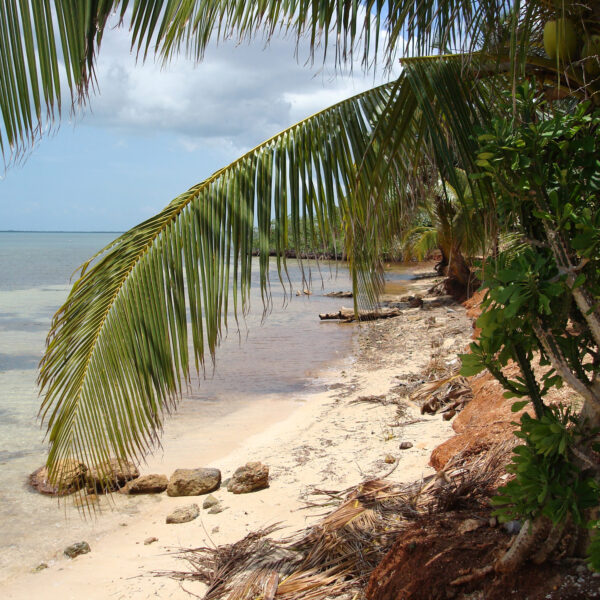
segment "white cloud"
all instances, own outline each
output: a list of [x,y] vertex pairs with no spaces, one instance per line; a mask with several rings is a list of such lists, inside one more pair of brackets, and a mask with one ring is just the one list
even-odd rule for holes
[[124,28],[115,29],[105,32],[97,69],[99,93],[91,99],[92,114],[85,117],[82,122],[145,135],[155,132],[172,132],[182,147],[190,152],[207,146],[237,154],[242,150],[256,144],[297,121],[342,99],[383,81],[380,75],[364,74],[357,63],[353,76],[336,74],[331,58],[325,65],[317,64],[312,69],[302,64],[302,56],[308,56],[308,46],[299,46],[300,61],[295,58],[296,40],[273,39],[266,49],[263,42],[239,45],[229,42],[210,46],[202,63],[196,65],[182,57],[173,61],[164,69],[151,61],[138,65],[129,51],[130,37]]

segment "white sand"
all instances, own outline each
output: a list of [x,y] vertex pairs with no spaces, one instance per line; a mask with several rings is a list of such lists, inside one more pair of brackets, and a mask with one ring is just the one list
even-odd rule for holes
[[[428,462],[431,450],[452,434],[451,426],[438,415],[412,425],[397,426],[396,405],[352,403],[359,396],[386,394],[408,375],[421,372],[435,353],[449,362],[469,339],[470,328],[462,310],[441,307],[430,310],[414,309],[397,318],[361,326],[359,360],[340,375],[335,389],[313,395],[294,408],[289,403],[284,410],[284,419],[277,422],[279,405],[272,402],[258,404],[228,417],[211,439],[199,440],[193,429],[165,446],[164,456],[153,459],[142,469],[143,473],[171,473],[174,468],[208,466],[220,468],[225,478],[246,461],[260,461],[270,466],[270,488],[249,494],[235,495],[222,488],[213,493],[227,509],[214,515],[202,510],[199,518],[186,524],[166,525],[165,518],[174,508],[196,502],[201,508],[204,496],[171,498],[165,494],[157,495],[154,502],[128,497],[127,502],[140,502],[140,512],[128,517],[125,524],[88,541],[93,551],[72,560],[62,556],[60,549],[46,560],[50,568],[10,580],[3,588],[1,596],[7,599],[103,599],[190,598],[183,588],[201,595],[204,585],[193,582],[180,583],[167,577],[152,577],[152,571],[185,570],[186,564],[172,556],[178,548],[230,543],[265,525],[281,522],[286,526],[278,535],[284,536],[315,521],[320,510],[306,510],[303,503],[313,489],[342,490],[366,478],[385,474],[391,467],[383,460],[389,453],[400,461],[390,478],[396,481],[414,480],[432,472]],[[417,407],[407,404],[407,411],[399,421],[422,419]],[[400,441],[411,441],[414,445],[410,450],[399,450]],[[156,536],[159,541],[148,546],[143,543],[149,536]],[[206,462],[198,464],[197,456],[203,456]]]

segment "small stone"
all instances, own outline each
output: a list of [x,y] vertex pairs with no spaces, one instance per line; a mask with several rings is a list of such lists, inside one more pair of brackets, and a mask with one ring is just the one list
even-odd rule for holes
[[222,481],[222,486],[227,488],[229,484],[231,481],[231,477],[228,478]]
[[198,517],[199,513],[199,508],[196,503],[180,507],[175,510],[169,515],[166,518],[166,524],[174,524],[185,523],[193,520]]
[[204,501],[202,506],[204,509],[208,509],[218,504],[219,504],[219,500],[216,498],[211,494],[210,495],[206,497]]
[[516,520],[512,520],[508,522],[503,524],[503,528],[510,534],[513,535],[518,534],[521,529],[522,525],[520,521]]
[[72,559],[80,555],[88,553],[91,551],[90,547],[88,543],[83,541],[71,545],[64,549],[64,554]]
[[394,464],[396,461],[394,457],[391,455],[389,454],[385,456],[385,463],[390,464]]
[[172,474],[167,487],[167,494],[174,497],[181,496],[191,496],[205,494],[213,491],[219,488],[221,481],[221,474],[220,470],[212,468],[197,468],[195,469],[178,469]]
[[220,506],[222,505],[218,504],[216,505],[211,507],[208,511],[209,514],[218,514],[224,511],[227,508]]
[[42,562],[33,569],[33,572],[39,572],[48,568],[48,564],[44,562]]
[[214,534],[219,533],[220,529],[218,526],[215,526],[210,532]]
[[166,490],[168,485],[168,480],[165,474],[148,474],[129,481],[120,491],[120,493],[133,495],[144,494],[153,494],[160,493]]
[[495,517],[491,517],[489,520],[489,527],[494,528],[497,526],[498,522],[497,518]]
[[413,448],[413,443],[408,441],[405,441],[400,443],[399,447],[401,450]]
[[144,545],[149,545],[158,541],[158,538],[153,536],[151,537],[149,537],[144,540]]
[[459,525],[458,529],[458,533],[462,535],[476,530],[483,526],[484,522],[480,520],[476,519],[466,519]]
[[245,465],[238,468],[234,473],[227,487],[228,491],[236,494],[247,493],[265,488],[269,486],[269,467],[259,462],[250,462]]

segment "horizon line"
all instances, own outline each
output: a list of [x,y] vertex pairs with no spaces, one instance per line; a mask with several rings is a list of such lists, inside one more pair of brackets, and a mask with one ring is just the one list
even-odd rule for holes
[[29,230],[10,229],[6,230],[0,230],[0,233],[124,233],[125,230],[120,231],[104,230]]

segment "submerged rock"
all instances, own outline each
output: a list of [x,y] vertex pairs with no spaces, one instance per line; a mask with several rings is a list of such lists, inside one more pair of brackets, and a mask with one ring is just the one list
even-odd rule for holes
[[120,460],[116,458],[111,458],[91,468],[87,471],[87,484],[89,489],[94,492],[113,491],[123,486],[129,481],[139,477],[139,470],[132,462],[128,461]]
[[70,494],[82,488],[84,484],[87,468],[84,464],[72,459],[67,459],[58,462],[56,472],[50,481],[48,469],[44,465],[29,475],[29,482],[31,486],[39,492],[46,495],[59,496]]
[[82,495],[78,495],[73,498],[73,506],[81,508],[85,507],[86,508],[99,503],[99,498],[96,494],[92,494]]
[[91,551],[90,547],[88,543],[83,541],[71,545],[64,549],[64,554],[72,559],[80,555],[88,553]]
[[176,524],[188,522],[193,520],[198,517],[200,511],[198,505],[194,503],[189,505],[183,506],[176,509],[170,514],[166,518],[166,524]]
[[121,489],[121,493],[133,495],[142,494],[152,494],[164,492],[167,488],[169,482],[165,474],[149,474],[148,475],[144,475],[130,481]]
[[194,469],[178,469],[172,474],[167,487],[167,494],[170,496],[189,496],[205,494],[213,491],[219,488],[221,481],[221,474],[220,470],[212,468],[198,468]]
[[234,473],[227,487],[228,491],[237,494],[246,493],[265,488],[269,486],[269,467],[259,462],[250,462],[245,465],[238,468]]

